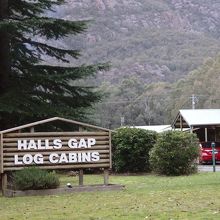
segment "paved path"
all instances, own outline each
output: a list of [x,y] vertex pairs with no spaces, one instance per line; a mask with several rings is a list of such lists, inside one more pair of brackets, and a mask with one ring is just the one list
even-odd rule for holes
[[[211,165],[199,165],[198,168],[199,171],[204,172],[213,172],[213,166]],[[220,164],[216,165],[216,172],[220,172],[220,165],[218,165]]]

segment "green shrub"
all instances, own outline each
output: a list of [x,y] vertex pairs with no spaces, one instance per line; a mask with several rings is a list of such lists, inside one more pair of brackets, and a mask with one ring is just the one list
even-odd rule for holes
[[39,168],[32,167],[30,168],[24,168],[23,170],[17,171],[13,174],[13,183],[16,189],[23,190],[27,190],[34,189],[32,190],[41,189],[50,189],[57,188],[60,184],[59,179],[54,172],[47,172],[49,171],[39,169]]
[[121,128],[116,130],[116,131],[113,135],[112,141],[113,145],[113,170],[117,172],[144,172],[149,171],[149,152],[152,147],[156,141],[157,134],[154,132],[141,129],[131,128]]
[[197,166],[195,162],[198,158],[199,154],[198,140],[195,134],[177,131],[169,131],[163,133],[159,136],[155,145],[152,149],[150,153],[150,163],[152,170],[159,174],[168,175],[181,175],[190,174],[197,171]]

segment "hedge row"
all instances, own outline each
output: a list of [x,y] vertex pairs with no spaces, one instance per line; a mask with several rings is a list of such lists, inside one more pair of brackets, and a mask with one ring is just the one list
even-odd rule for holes
[[185,132],[175,131],[170,131],[159,134],[159,135],[154,132],[141,129],[131,128],[120,128],[115,131],[113,135],[113,168],[115,172],[146,172],[153,171],[160,174],[167,175],[181,175],[193,173],[197,171],[197,166],[195,162],[198,158],[199,154],[198,140],[195,134]]
[[116,172],[144,172],[150,170],[149,159],[149,152],[155,143],[157,134],[154,132],[141,129],[129,128],[119,128],[113,135],[113,167]]

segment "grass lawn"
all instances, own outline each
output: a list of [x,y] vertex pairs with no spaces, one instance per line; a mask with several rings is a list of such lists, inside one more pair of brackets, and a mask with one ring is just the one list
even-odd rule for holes
[[[220,219],[220,172],[215,173],[202,173],[190,176],[176,177],[163,177],[151,175],[137,176],[110,176],[110,183],[122,184],[126,186],[126,189],[122,191],[96,192],[88,192],[49,196],[5,198],[0,195],[0,220],[17,220],[21,219],[42,220],[56,219],[59,220],[103,220],[118,219],[122,220],[157,219],[171,220],[180,219]],[[103,183],[103,177],[96,175],[85,175],[85,184],[98,183]],[[77,177],[69,177],[61,176],[62,185],[70,182],[77,184]]]

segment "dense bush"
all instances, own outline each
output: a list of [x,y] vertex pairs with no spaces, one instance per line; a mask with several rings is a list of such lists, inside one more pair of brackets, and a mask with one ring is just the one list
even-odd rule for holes
[[26,168],[22,170],[18,171],[16,171],[13,175],[13,183],[16,189],[22,190],[26,190],[33,189],[33,190],[40,189],[50,189],[57,188],[60,184],[59,180],[55,173],[53,172],[47,172],[49,171],[39,169],[39,168],[32,167],[30,168]]
[[152,149],[150,153],[150,163],[152,170],[159,174],[170,175],[183,175],[192,173],[197,171],[197,166],[195,163],[199,155],[198,139],[195,134],[190,133],[186,132],[174,131],[168,131],[160,134],[155,145]]
[[156,133],[154,132],[141,129],[131,128],[121,128],[117,129],[113,135],[112,144],[113,142],[113,170],[117,172],[142,172],[149,171],[149,152],[152,147],[156,141]]

